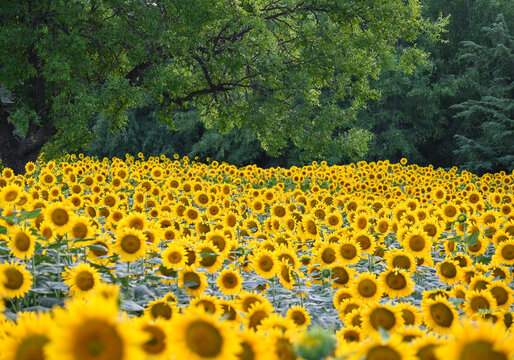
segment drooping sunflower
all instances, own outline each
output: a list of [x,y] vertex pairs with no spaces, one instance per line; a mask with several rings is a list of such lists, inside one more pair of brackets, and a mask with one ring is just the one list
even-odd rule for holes
[[355,298],[365,302],[370,303],[376,302],[382,297],[383,289],[381,283],[376,279],[376,275],[372,273],[368,272],[363,272],[358,275],[354,280],[351,286],[352,294]]
[[138,230],[131,228],[122,228],[117,230],[115,237],[115,242],[113,247],[115,252],[119,255],[122,261],[128,261],[126,262],[134,261],[141,258],[145,255],[147,246],[146,243],[146,238],[144,233],[142,230]]
[[170,325],[177,330],[174,332],[174,336],[170,338],[169,344],[173,358],[177,358],[196,360],[201,360],[205,359],[218,360],[224,359],[233,360],[237,360],[237,355],[241,350],[241,346],[237,337],[232,335],[230,322],[218,321],[216,317],[208,315],[202,310],[197,308],[188,310],[185,314],[174,319]]
[[238,272],[233,269],[227,267],[220,272],[217,279],[217,285],[221,292],[225,295],[236,295],[241,291],[242,287],[243,278]]
[[461,360],[484,359],[511,359],[514,355],[514,343],[511,338],[513,336],[504,330],[506,329],[499,323],[493,324],[487,321],[471,321],[466,319],[457,325],[452,333],[452,338],[445,345],[438,347],[435,351],[436,356],[441,359],[457,359]]
[[11,263],[6,263],[0,264],[0,273],[3,279],[3,287],[4,295],[10,298],[18,297],[20,298],[24,296],[30,289],[33,283],[32,276],[26,268],[25,264],[14,263],[12,260]]
[[361,316],[363,329],[366,334],[370,334],[374,332],[378,332],[380,327],[390,333],[393,333],[404,326],[403,319],[399,310],[391,305],[385,304],[384,305],[378,304],[371,304],[361,312]]
[[203,272],[197,271],[189,267],[187,267],[179,272],[178,285],[183,288],[184,288],[187,293],[192,296],[198,296],[203,294],[208,285],[206,276]]
[[65,271],[63,274],[64,283],[70,287],[70,292],[71,296],[83,298],[89,295],[101,281],[101,277],[97,270],[90,265],[86,263],[79,263],[78,265]]
[[380,274],[379,279],[385,292],[391,299],[395,298],[399,298],[403,297],[408,296],[414,292],[414,282],[411,277],[411,276],[406,270],[402,269],[394,269],[390,270],[385,270]]
[[133,322],[125,317],[120,320],[118,312],[117,303],[105,300],[100,297],[93,297],[86,302],[78,299],[68,302],[66,309],[54,309],[54,319],[50,334],[50,341],[47,345],[46,354],[50,359],[77,360],[143,360],[145,356],[141,347],[147,340],[147,336],[131,323]]
[[424,323],[430,328],[442,334],[449,334],[458,321],[458,314],[454,307],[445,297],[438,296],[434,299],[428,299],[422,302],[421,306],[423,314]]
[[8,235],[10,240],[8,241],[7,245],[11,250],[13,255],[18,258],[23,259],[31,258],[34,253],[35,249],[36,239],[29,230],[29,228],[18,225],[13,226],[15,227],[9,229]]

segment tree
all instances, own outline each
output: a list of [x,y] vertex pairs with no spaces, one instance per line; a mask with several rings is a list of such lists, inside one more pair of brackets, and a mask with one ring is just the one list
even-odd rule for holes
[[458,146],[454,152],[458,156],[465,167],[473,171],[482,173],[486,171],[496,172],[501,170],[508,171],[512,170],[514,161],[514,37],[510,32],[502,14],[500,14],[492,25],[483,28],[483,32],[487,35],[489,44],[483,45],[470,41],[464,42],[465,49],[459,58],[469,64],[469,71],[479,78],[484,90],[480,99],[470,99],[454,106],[459,111],[454,117],[466,120],[469,127],[475,128],[471,136],[466,136],[459,134],[455,135]]
[[403,48],[396,46],[399,40],[413,44],[422,32],[436,39],[444,24],[442,20],[431,22],[422,18],[418,1],[374,0],[363,2],[319,0],[76,0],[21,0],[0,2],[0,83],[10,94],[13,104],[7,108],[3,103],[0,121],[0,157],[6,165],[21,173],[25,163],[35,159],[43,147],[46,153],[54,154],[81,149],[92,139],[92,119],[99,114],[109,119],[109,128],[115,130],[127,123],[127,110],[150,104],[157,104],[156,117],[173,128],[173,115],[180,110],[197,108],[205,125],[227,131],[235,127],[244,127],[257,137],[266,151],[275,155],[290,142],[315,156],[348,150],[347,141],[359,135],[364,143],[370,135],[362,131],[344,131],[355,110],[378,93],[370,87],[370,78],[377,78],[382,67],[394,65],[408,69],[427,58],[425,53],[415,47]]

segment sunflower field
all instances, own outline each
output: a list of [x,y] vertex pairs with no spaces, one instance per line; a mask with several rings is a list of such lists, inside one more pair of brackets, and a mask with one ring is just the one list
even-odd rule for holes
[[205,164],[185,158],[139,157],[103,159],[69,155],[58,161],[28,163],[23,176],[4,168],[0,178],[0,346],[1,360],[61,359],[66,360],[220,359],[368,359],[372,360],[437,359],[514,359],[513,315],[514,291],[514,173],[476,174],[454,168],[447,170],[384,161],[334,166],[322,162],[303,167],[261,169],[255,166],[237,167],[208,160]]

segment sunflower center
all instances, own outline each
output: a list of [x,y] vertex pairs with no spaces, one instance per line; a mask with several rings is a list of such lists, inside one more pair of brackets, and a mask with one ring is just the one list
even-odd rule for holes
[[457,211],[457,209],[456,208],[452,206],[449,206],[445,208],[444,212],[446,216],[450,217],[454,217],[456,215]]
[[317,235],[317,227],[314,221],[310,220],[306,223],[307,232],[313,235]]
[[219,251],[223,251],[224,250],[226,246],[226,242],[225,239],[220,236],[213,236],[215,237],[211,238],[211,242],[216,246],[218,247]]
[[328,248],[324,250],[321,257],[322,259],[325,263],[331,263],[335,261],[336,259],[336,254],[335,250],[331,248]]
[[201,284],[200,278],[199,278],[198,274],[197,274],[193,272],[188,272],[184,274],[184,283],[190,283],[187,285],[183,285],[186,287],[190,289],[195,290],[199,288]]
[[163,352],[165,348],[165,334],[163,330],[159,327],[150,325],[143,326],[144,331],[150,334],[151,338],[143,346],[144,351],[148,354],[158,354]]
[[366,250],[370,248],[371,246],[371,242],[367,235],[361,235],[359,236],[358,236],[356,240],[359,245],[360,245],[362,250]]
[[349,275],[347,271],[342,267],[336,267],[332,269],[332,273],[331,278],[333,279],[335,283],[342,285],[346,284],[349,280]]
[[380,327],[386,330],[393,328],[396,323],[396,318],[393,312],[385,308],[377,308],[371,312],[370,317],[370,322],[372,326],[376,329]]
[[73,347],[74,354],[74,358],[78,360],[121,360],[124,356],[124,347],[122,339],[114,326],[101,320],[91,319],[79,325],[76,331]]
[[267,256],[264,256],[260,258],[259,263],[259,268],[264,271],[268,272],[269,271],[273,268],[273,260],[271,257]]
[[163,318],[167,320],[172,318],[172,311],[170,306],[167,304],[160,302],[153,305],[152,304],[151,311],[152,317],[156,319],[157,318]]
[[407,285],[407,283],[405,277],[400,273],[396,273],[392,272],[386,275],[386,283],[391,289],[398,290],[404,289]]
[[400,268],[407,270],[409,269],[411,265],[411,261],[408,256],[403,255],[399,255],[395,257],[394,258],[392,262],[393,267]]
[[437,228],[432,224],[426,224],[423,229],[428,235],[434,237],[437,232]]
[[10,202],[15,201],[18,195],[18,192],[15,190],[11,190],[7,192],[4,197],[5,201]]
[[86,225],[82,223],[77,223],[77,224],[73,226],[72,232],[72,236],[77,239],[84,239],[87,234],[88,230],[88,229]]
[[365,358],[367,359],[365,360],[401,360],[401,356],[397,351],[390,347],[386,345],[377,345],[370,349],[367,354]]
[[505,304],[509,299],[509,295],[507,291],[503,288],[498,286],[491,288],[490,291],[496,300],[498,306],[501,306]]
[[174,251],[169,254],[168,257],[169,262],[175,264],[179,263],[182,259],[182,255],[178,251]]
[[12,290],[16,290],[20,288],[23,284],[24,280],[23,274],[18,270],[14,268],[9,268],[4,271],[4,273],[6,277],[7,278],[5,283],[4,284],[5,287]]
[[137,252],[141,247],[141,242],[139,238],[137,236],[129,234],[130,235],[125,235],[121,240],[121,247],[123,251],[129,254],[133,254]]
[[21,341],[16,350],[14,358],[17,360],[42,360],[46,359],[43,349],[46,344],[50,340],[44,335],[31,335],[26,337]]
[[[97,248],[95,248],[91,250],[95,256],[100,257],[98,256],[103,256],[107,255],[108,251],[104,250],[101,250]],[[106,248],[107,250],[107,245],[104,243],[100,241],[98,241],[93,244],[95,245],[102,246]]]
[[406,309],[402,309],[401,311],[401,315],[404,321],[404,324],[407,325],[414,325],[415,323],[415,315],[410,311]]
[[233,274],[232,273],[228,273],[224,275],[223,279],[223,283],[224,287],[231,289],[236,287],[238,285],[238,281],[237,277]]
[[254,329],[252,330],[257,330],[257,326],[259,326],[263,320],[269,316],[267,312],[263,310],[258,310],[254,312],[253,312],[249,320],[249,328]]
[[301,325],[305,324],[306,320],[306,318],[304,314],[300,311],[295,311],[292,316],[292,319],[297,325]]
[[287,265],[283,265],[281,269],[281,275],[284,281],[288,282],[287,283],[291,282],[291,281],[289,273],[289,266]]
[[213,325],[203,321],[199,320],[189,325],[186,331],[185,338],[189,350],[200,356],[205,358],[216,357],[222,352],[223,338],[218,329]]
[[67,224],[69,220],[69,216],[66,210],[62,209],[56,209],[52,212],[51,217],[51,219],[54,224],[58,226],[62,226]]
[[286,211],[285,210],[282,206],[279,206],[275,208],[275,216],[280,217],[286,216],[285,215]]
[[255,355],[250,345],[247,343],[243,341],[242,343],[241,341],[241,352],[237,354],[238,359],[243,360],[253,360],[255,359]]
[[340,249],[340,253],[342,257],[349,260],[355,258],[356,254],[357,256],[357,251],[354,245],[350,244],[343,244]]
[[372,280],[368,279],[364,279],[359,283],[358,287],[358,291],[361,296],[366,297],[372,297],[375,295],[377,291],[377,287],[376,283]]
[[346,341],[351,342],[356,342],[360,341],[360,334],[358,331],[352,330],[347,330],[349,331],[345,331],[343,336]]
[[422,360],[436,360],[437,358],[434,351],[437,347],[437,345],[433,344],[429,344],[422,347],[418,350],[416,354],[419,359]]
[[413,235],[409,240],[409,247],[414,251],[421,251],[425,248],[426,242],[424,238],[422,236],[418,235]]
[[217,257],[213,250],[209,248],[205,248],[201,250],[200,254],[202,257],[202,261],[201,259],[200,264],[204,267],[210,267],[214,265],[216,263]]
[[480,360],[484,359],[493,360],[507,360],[507,356],[500,352],[494,350],[492,344],[486,341],[480,340],[475,340],[477,341],[472,341],[466,344],[463,348],[460,355],[460,359],[465,360]]
[[328,223],[332,226],[334,226],[338,224],[339,223],[339,219],[338,217],[334,215],[335,216],[330,216],[328,219]]
[[430,314],[432,318],[436,324],[442,327],[448,328],[453,324],[454,316],[452,311],[448,307],[448,306],[442,303],[437,303],[430,306]]
[[447,262],[445,262],[441,264],[441,274],[446,278],[454,278],[457,274],[457,270],[455,265]]
[[14,242],[15,246],[18,250],[23,252],[28,250],[31,244],[29,236],[23,232],[19,232],[15,235]]
[[507,245],[505,246],[504,246],[501,253],[502,253],[502,257],[507,260],[511,260],[514,259],[514,245]]
[[476,312],[480,310],[481,309],[489,309],[490,305],[488,300],[485,298],[481,296],[476,296],[472,298],[470,302],[470,305],[473,311]]
[[78,274],[77,274],[75,279],[75,283],[80,290],[85,291],[92,289],[94,286],[94,278],[92,274],[87,271],[83,271]]

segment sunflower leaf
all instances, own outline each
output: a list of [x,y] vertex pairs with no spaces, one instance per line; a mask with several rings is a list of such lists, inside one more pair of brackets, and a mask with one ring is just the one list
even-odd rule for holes
[[478,242],[479,232],[475,232],[473,233],[464,239],[464,242],[469,246],[473,246]]
[[462,237],[463,236],[456,236],[454,237],[445,239],[448,241],[457,242],[463,242]]
[[31,219],[36,218],[41,215],[41,209],[35,209],[37,210],[29,211],[24,211],[19,215],[18,219],[20,222]]
[[125,311],[144,311],[144,307],[143,307],[140,305],[139,305],[133,301],[127,300],[126,300],[121,303],[121,309]]
[[0,234],[6,235],[7,233],[7,228],[3,226],[0,225]]

